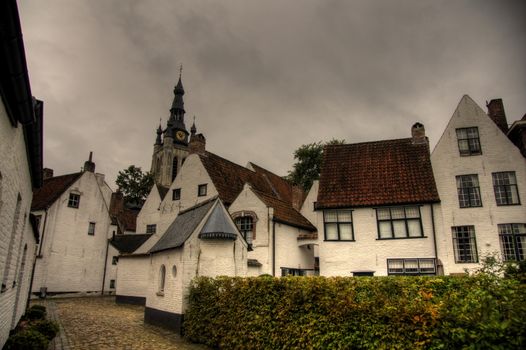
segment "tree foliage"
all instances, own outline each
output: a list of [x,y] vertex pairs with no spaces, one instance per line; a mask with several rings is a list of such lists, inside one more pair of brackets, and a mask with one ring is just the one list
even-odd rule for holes
[[148,172],[142,172],[141,168],[134,165],[131,165],[126,169],[119,171],[116,181],[116,183],[119,189],[123,194],[125,202],[129,204],[133,204],[142,205],[153,185],[153,176]]
[[302,187],[306,191],[308,191],[312,185],[313,181],[319,179],[323,156],[323,150],[326,145],[342,144],[346,142],[344,140],[333,139],[325,143],[321,141],[300,146],[294,153],[294,158],[296,162],[294,163],[292,171],[289,172],[286,178],[294,184]]

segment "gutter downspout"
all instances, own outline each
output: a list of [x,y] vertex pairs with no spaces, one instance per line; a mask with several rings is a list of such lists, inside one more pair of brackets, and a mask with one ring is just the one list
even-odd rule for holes
[[26,311],[29,307],[31,298],[32,289],[33,285],[34,275],[36,267],[37,254],[37,249],[35,246],[34,256],[31,273],[30,283],[28,293],[27,301],[26,306]]
[[106,248],[104,266],[103,279],[102,283],[101,298],[104,294],[104,289],[106,276],[108,252],[109,248],[110,239],[107,239],[107,243]]
[[[438,262],[437,246],[436,235],[435,223],[434,212],[434,205],[435,204],[431,203],[431,220],[432,224],[433,240],[434,247],[435,263],[437,264]],[[438,270],[438,266],[437,265],[437,270]]]
[[275,255],[276,257],[275,250],[276,246],[275,241],[275,222],[273,218],[272,221],[272,270],[274,278],[276,276],[275,269]]
[[45,233],[47,221],[48,215],[48,211],[49,207],[46,207],[45,210],[45,215],[42,232],[42,237],[41,237],[39,246],[38,253],[37,257],[41,256],[42,252],[42,245],[43,247]]

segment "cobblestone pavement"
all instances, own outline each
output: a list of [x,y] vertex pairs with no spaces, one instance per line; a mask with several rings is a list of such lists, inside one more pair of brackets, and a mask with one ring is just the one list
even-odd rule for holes
[[143,319],[144,307],[132,305],[124,305],[116,304],[113,297],[92,297],[88,298],[50,299],[34,302],[47,306],[49,317],[56,320],[61,325],[61,331],[50,345],[50,349],[55,350],[106,349],[135,349],[139,350],[148,349],[162,350],[167,349],[187,350],[206,349],[206,347],[190,343],[174,333],[159,327],[144,324]]

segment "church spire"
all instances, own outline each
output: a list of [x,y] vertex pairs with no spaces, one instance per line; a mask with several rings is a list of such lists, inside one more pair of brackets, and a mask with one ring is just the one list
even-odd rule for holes
[[156,132],[157,134],[155,145],[161,145],[162,143],[162,141],[161,136],[163,132],[162,130],[161,123],[160,123],[158,128]]
[[166,135],[173,138],[176,143],[186,146],[188,143],[188,136],[189,134],[186,128],[184,120],[185,111],[184,106],[183,96],[185,92],[183,87],[182,80],[182,66],[181,64],[179,74],[179,78],[177,84],[174,89],[174,99],[170,111],[170,116],[167,125]]

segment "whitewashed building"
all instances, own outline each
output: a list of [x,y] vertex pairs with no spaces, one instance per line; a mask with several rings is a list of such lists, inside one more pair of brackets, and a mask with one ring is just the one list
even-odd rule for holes
[[526,197],[526,161],[518,149],[506,135],[508,127],[501,100],[492,100],[488,105],[488,114],[477,105],[469,96],[465,95],[460,101],[431,156],[432,163],[441,200],[443,228],[442,237],[439,246],[439,254],[444,266],[445,273],[463,273],[465,269],[477,268],[483,257],[493,253],[499,255],[505,260],[524,260],[526,243],[526,208],[523,202]]
[[411,138],[329,146],[325,148],[319,183],[315,181],[301,211],[318,227],[318,237],[311,242],[318,246],[320,274],[326,276],[347,276],[413,274],[436,274],[439,267],[436,244],[439,233],[436,222],[439,199],[429,156],[429,148],[423,125],[417,123],[413,126]]
[[38,249],[32,292],[36,295],[67,295],[72,293],[99,294],[109,287],[110,280],[106,276],[111,222],[109,208],[112,191],[105,181],[103,174],[95,173],[95,165],[91,158],[84,163],[84,170],[78,173],[59,176],[45,178],[42,187],[34,192],[32,211],[38,220],[41,239]]
[[10,333],[17,325],[27,306],[36,247],[39,238],[34,219],[30,213],[32,194],[32,188],[38,188],[42,181],[42,123],[43,103],[32,98],[26,63],[19,18],[16,1],[1,1],[0,8],[0,89],[0,260],[0,276],[1,280],[0,297],[0,348],[4,345]]
[[148,286],[146,296],[145,322],[159,325],[180,331],[184,313],[187,307],[187,299],[190,282],[197,276],[215,277],[220,275],[231,276],[246,276],[247,268],[247,251],[248,245],[238,230],[223,204],[216,196],[178,213],[177,217],[162,236],[150,250],[148,278]]

